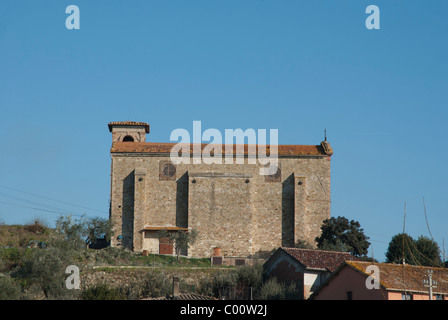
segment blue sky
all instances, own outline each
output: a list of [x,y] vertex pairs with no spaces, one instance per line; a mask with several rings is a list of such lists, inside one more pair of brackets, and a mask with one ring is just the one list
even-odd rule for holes
[[[448,70],[447,20],[448,2],[440,0],[429,1],[329,0],[312,1],[288,0],[165,1],[1,0],[0,5],[0,219],[9,224],[30,222],[36,216],[52,224],[58,215],[41,209],[107,217],[110,185],[110,154],[111,137],[106,124],[111,121],[131,120],[148,122],[152,126],[148,141],[167,142],[172,130],[179,128],[191,129],[193,120],[201,120],[203,128],[279,129],[279,144],[319,144],[325,130],[335,152],[332,158],[332,216],[342,216],[359,221],[372,242],[373,255],[382,262],[390,238],[403,230],[404,203],[407,207],[406,232],[416,238],[421,235],[430,236],[425,220],[422,198],[425,202],[431,234],[441,247],[444,239],[448,242],[446,149],[443,143],[446,133]],[[373,4],[380,8],[381,30],[369,30],[365,27],[366,7]],[[67,30],[65,8],[73,3],[80,8],[80,30]]]

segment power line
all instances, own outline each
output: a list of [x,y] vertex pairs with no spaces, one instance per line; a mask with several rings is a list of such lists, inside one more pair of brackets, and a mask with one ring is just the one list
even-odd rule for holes
[[382,235],[369,232],[366,232],[364,233],[379,237],[386,238],[390,239],[392,237],[390,236]]
[[86,209],[93,211],[99,212],[104,214],[106,212],[93,208],[92,208],[82,205],[72,203],[56,199],[50,197],[37,194],[18,189],[3,185],[0,185],[0,187],[30,195],[37,197],[38,197],[53,201],[69,205]]
[[54,213],[61,214],[78,216],[83,217],[83,215],[70,213],[58,211],[46,209],[33,207],[16,204],[3,201],[0,200],[0,204],[1,203],[8,205],[19,207],[36,210],[40,211],[44,211]]
[[30,200],[15,196],[14,196],[0,192],[0,196],[1,195],[7,198],[13,199],[17,201],[24,202],[35,205],[43,207],[46,207],[53,210],[64,211],[63,209],[45,204],[40,203],[35,201]]
[[424,214],[427,227],[428,230],[432,240],[434,241],[434,239],[430,230],[427,217],[426,211],[426,207],[424,198],[423,196],[423,200]]
[[[436,261],[430,258],[429,258],[419,251],[417,247],[415,245],[411,240],[412,239],[408,239],[409,242],[415,251],[427,261],[431,263],[434,266],[440,266],[441,264],[441,262]],[[412,256],[417,265],[422,265],[419,261],[413,254],[411,248],[408,247],[409,252]]]
[[[427,228],[432,240],[435,242],[437,242],[434,239],[430,229],[427,217],[426,208],[424,197],[423,198],[423,202],[424,214],[427,227]],[[442,252],[438,246],[438,253],[442,255],[444,259],[448,259],[446,258],[444,250]]]
[[368,239],[373,242],[385,244],[390,244],[388,242],[382,241],[372,239]]

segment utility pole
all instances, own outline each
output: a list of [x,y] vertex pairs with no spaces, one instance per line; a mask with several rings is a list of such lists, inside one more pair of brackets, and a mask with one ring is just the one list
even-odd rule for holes
[[429,300],[433,300],[432,298],[433,292],[433,288],[437,287],[437,281],[432,280],[432,276],[433,272],[432,270],[428,270],[428,279],[424,279],[423,282],[424,286],[429,288]]

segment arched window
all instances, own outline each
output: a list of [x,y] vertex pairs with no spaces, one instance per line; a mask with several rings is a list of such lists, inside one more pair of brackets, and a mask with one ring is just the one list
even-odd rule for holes
[[123,139],[122,141],[125,142],[134,142],[134,138],[132,136],[128,135],[126,135]]

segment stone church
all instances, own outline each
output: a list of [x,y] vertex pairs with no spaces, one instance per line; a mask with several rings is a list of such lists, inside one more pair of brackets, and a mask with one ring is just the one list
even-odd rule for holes
[[198,239],[185,253],[190,257],[210,257],[218,247],[224,257],[249,257],[276,249],[281,246],[290,247],[300,239],[313,243],[316,236],[320,235],[322,221],[330,217],[330,161],[333,151],[326,139],[318,145],[278,145],[278,170],[273,175],[260,175],[259,164],[240,163],[226,164],[176,164],[171,161],[170,152],[175,143],[146,142],[146,137],[149,133],[149,123],[124,121],[108,123],[109,130],[112,134],[110,218],[114,227],[114,235],[111,240],[111,246],[121,246],[138,252],[159,253],[171,253],[169,248],[158,236],[159,231],[165,229],[169,232],[198,230]]

